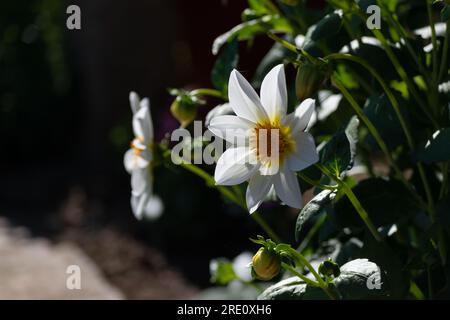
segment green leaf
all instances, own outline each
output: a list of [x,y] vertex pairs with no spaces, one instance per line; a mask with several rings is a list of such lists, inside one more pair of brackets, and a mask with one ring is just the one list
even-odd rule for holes
[[339,291],[344,299],[361,299],[380,298],[385,297],[389,294],[383,285],[383,281],[384,275],[376,264],[366,259],[356,259],[345,264],[340,268],[341,272],[340,276],[333,280],[333,283]]
[[284,46],[277,42],[272,47],[264,57],[261,61],[255,73],[252,83],[253,87],[260,87],[263,79],[268,72],[275,66],[281,63],[286,59],[291,58],[295,60],[296,54],[289,50],[284,47]]
[[288,22],[284,18],[277,15],[267,15],[260,18],[244,22],[236,26],[227,32],[223,34],[216,38],[213,44],[212,48],[212,52],[215,56],[219,51],[220,49],[225,43],[230,42],[235,39],[242,41],[251,39],[258,34],[265,33],[272,30],[273,31],[288,33],[293,32]]
[[[395,111],[386,95],[387,94],[376,94],[372,95],[368,98],[364,107],[364,112],[377,129],[383,139],[391,150],[400,145],[402,145],[406,142],[406,138],[404,134],[399,120]],[[404,117],[404,118],[409,119],[408,109],[406,106],[406,101],[398,94],[396,94],[396,98],[399,103],[400,111]],[[367,135],[366,140],[373,149],[377,148],[377,144],[372,135]]]
[[[356,259],[345,264],[340,268],[341,274],[331,282],[341,295],[343,299],[369,299],[386,297],[389,293],[383,287],[383,274],[375,263],[371,262],[367,259]],[[293,277],[281,281],[265,290],[258,298],[261,300],[308,300],[329,299],[325,293],[319,288],[307,285],[297,277]],[[378,283],[380,286],[378,290]]]
[[430,163],[448,161],[450,160],[450,128],[442,128],[434,133],[432,137],[428,142],[424,149],[420,151],[418,155],[418,159],[426,163]]
[[450,19],[450,5],[446,4],[442,10],[441,13],[441,18],[443,22],[445,22]]
[[283,280],[272,286],[266,289],[258,298],[258,300],[320,300],[328,299],[326,295],[321,289],[316,287],[312,287],[307,285],[297,277],[293,277]]
[[322,214],[326,213],[330,209],[332,205],[332,201],[336,195],[333,191],[329,190],[324,190],[317,195],[307,204],[303,208],[298,216],[296,223],[295,231],[295,235],[296,241],[299,241],[301,231],[304,224],[310,219],[314,217],[317,217]]
[[309,29],[306,37],[310,39],[315,42],[327,38],[331,37],[338,33],[341,27],[342,23],[342,16],[337,13],[330,13],[321,19],[318,23],[314,25]]
[[238,52],[238,44],[236,39],[228,44],[222,51],[222,52],[218,57],[216,61],[211,74],[212,80],[213,85],[219,90],[225,93],[227,92],[228,82],[229,76],[233,69],[237,67],[239,57]]
[[349,122],[347,126],[338,131],[319,153],[320,162],[330,170],[338,175],[339,175],[344,171],[350,169],[353,165],[354,158],[356,153],[356,147],[358,140],[358,130],[359,120],[355,115]]
[[236,279],[236,275],[234,271],[232,263],[226,259],[222,258],[215,259],[210,262],[211,282],[218,285],[226,285],[232,281]]

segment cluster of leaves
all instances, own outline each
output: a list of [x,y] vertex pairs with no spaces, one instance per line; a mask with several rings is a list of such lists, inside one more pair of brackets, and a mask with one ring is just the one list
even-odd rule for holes
[[[253,84],[260,84],[262,76],[276,63],[289,63],[296,67],[306,58],[310,61],[323,61],[331,71],[331,81],[320,82],[320,90],[343,95],[337,107],[325,117],[318,120],[311,130],[320,143],[320,166],[307,169],[300,174],[303,190],[313,187],[315,196],[299,213],[295,229],[295,238],[300,243],[299,252],[321,262],[332,255],[341,268],[341,274],[332,281],[345,298],[450,298],[450,266],[448,253],[450,246],[450,192],[449,183],[450,139],[449,92],[447,84],[450,80],[449,69],[449,33],[450,5],[447,1],[407,0],[329,0],[323,8],[311,8],[308,1],[292,1],[248,0],[249,8],[242,13],[242,23],[217,38],[211,51],[219,56],[212,72],[213,83],[221,92],[226,93],[226,79],[239,60],[237,42],[244,41],[251,43],[256,36],[269,36],[277,41],[262,60],[255,73]],[[297,277],[282,280],[265,291],[259,298],[264,299],[288,298],[293,299],[327,298],[319,288],[311,287]],[[372,30],[366,27],[367,7],[375,4],[381,8],[382,28]],[[381,290],[368,290],[365,280],[380,271],[383,285]],[[321,109],[325,103],[318,92],[312,93]],[[288,81],[289,91],[295,93],[295,81]],[[291,108],[301,102],[290,98]]]

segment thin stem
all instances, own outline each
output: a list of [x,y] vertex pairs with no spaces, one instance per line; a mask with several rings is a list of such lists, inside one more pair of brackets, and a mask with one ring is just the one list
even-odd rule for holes
[[[247,209],[245,204],[240,200],[238,196],[225,187],[216,185],[214,178],[204,170],[192,164],[181,161],[180,166],[198,176],[204,180],[209,187],[214,187],[225,197],[231,201],[238,205],[245,210]],[[266,232],[268,236],[272,238],[275,242],[280,243],[281,241],[280,237],[275,233],[263,218],[258,212],[254,212],[251,216],[253,220],[259,224],[262,229]]]
[[[390,12],[388,12],[385,16],[391,24],[403,39],[405,43],[406,47],[413,59],[425,78],[431,80],[431,78],[428,72],[421,62],[420,61],[415,51],[411,45],[409,39],[408,41],[408,36],[402,25],[399,23],[398,19],[395,14],[396,13]],[[383,11],[387,12],[388,10],[385,5],[382,1],[378,0],[377,2],[380,7],[381,7]]]
[[229,99],[220,91],[215,89],[204,88],[200,88],[192,91],[191,92],[192,95],[196,96],[200,95],[201,96],[209,96],[225,100]]
[[364,123],[382,151],[386,156],[391,166],[393,167],[400,179],[404,176],[401,171],[393,160],[388,148],[378,131],[368,117],[364,113],[361,108],[355,100],[336,75],[336,73],[331,76],[332,80],[344,96],[348,101],[358,116]]
[[423,111],[434,125],[436,129],[440,127],[437,122],[429,111],[426,105],[415,88],[414,84],[408,76],[405,70],[400,63],[390,47],[386,39],[382,33],[378,29],[373,29],[372,32],[375,36],[381,43],[393,65],[399,75],[406,84],[409,90],[419,104]]
[[356,196],[351,189],[345,182],[341,181],[341,185],[344,192],[361,218],[364,222],[369,230],[377,241],[380,242],[383,240],[381,236],[378,232],[375,226],[371,220],[366,210],[364,209],[359,201]]
[[282,262],[281,265],[283,268],[289,271],[293,274],[298,277],[303,281],[308,284],[315,287],[320,287],[319,283],[315,281],[310,279],[303,275],[294,268],[288,264],[284,262]]
[[438,48],[437,43],[437,39],[435,27],[433,20],[431,4],[429,0],[426,0],[428,17],[430,25],[432,37],[432,41],[433,49],[432,53],[433,61],[433,79],[435,83],[438,77],[438,63],[437,50]]
[[251,216],[260,226],[269,236],[273,241],[277,243],[281,243],[282,242],[280,237],[275,233],[261,215],[257,210],[256,212],[252,213]]
[[424,300],[425,298],[425,296],[421,290],[414,281],[411,281],[410,284],[410,292],[416,299],[420,300]]
[[295,53],[299,54],[300,53],[300,49],[299,51],[296,46],[289,42],[279,37],[273,33],[271,33],[271,32],[267,34],[270,38],[284,46],[287,49]]
[[392,105],[401,125],[407,139],[410,149],[414,148],[414,144],[413,139],[405,119],[401,113],[399,105],[397,100],[392,92],[389,87],[377,71],[368,63],[364,59],[348,54],[343,54],[337,53],[335,54],[331,54],[325,57],[326,60],[348,60],[357,63],[362,66],[369,71],[372,75],[379,83],[385,92]]
[[333,191],[337,189],[337,186],[329,185],[324,185],[317,181],[315,181],[311,179],[305,175],[300,172],[297,172],[297,175],[303,180],[309,184],[316,187],[326,190],[331,190]]

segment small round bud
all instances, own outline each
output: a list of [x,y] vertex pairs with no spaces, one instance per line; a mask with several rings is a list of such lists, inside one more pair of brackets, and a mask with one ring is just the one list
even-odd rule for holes
[[261,247],[258,251],[252,258],[252,274],[256,279],[267,281],[272,279],[280,273],[281,267],[281,259],[275,252],[264,247]]
[[196,118],[198,105],[187,95],[178,95],[173,102],[170,108],[172,114],[180,123],[182,127],[186,127]]
[[332,276],[337,277],[340,275],[340,269],[338,265],[330,259],[323,261],[320,265],[318,270],[322,275],[330,277]]
[[297,98],[301,101],[311,97],[316,94],[328,78],[329,77],[329,73],[326,65],[316,65],[308,61],[301,64],[298,69],[296,79],[296,92]]

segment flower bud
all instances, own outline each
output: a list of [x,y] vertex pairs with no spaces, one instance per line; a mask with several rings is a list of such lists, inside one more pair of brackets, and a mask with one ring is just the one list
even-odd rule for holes
[[193,101],[189,95],[179,95],[175,99],[170,108],[172,114],[180,123],[182,127],[188,126],[195,118],[197,114],[197,109],[198,105]]
[[326,65],[317,65],[308,61],[301,64],[298,69],[296,79],[296,92],[297,98],[301,101],[311,97],[317,93],[321,87],[329,77],[329,73]]
[[256,279],[267,281],[272,279],[280,273],[281,267],[281,259],[275,252],[264,247],[261,247],[258,251],[252,258],[252,274]]
[[338,265],[330,259],[323,261],[320,265],[318,270],[322,275],[330,277],[332,276],[337,277],[340,275],[340,269]]

